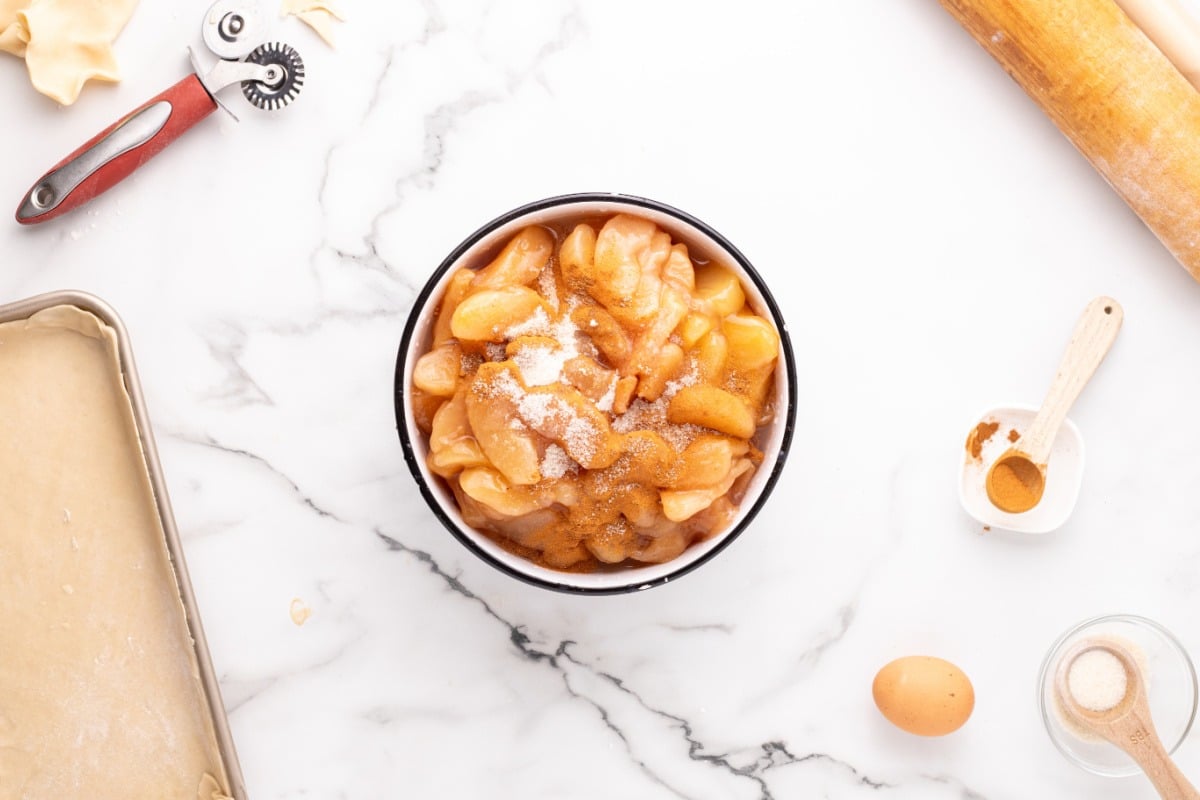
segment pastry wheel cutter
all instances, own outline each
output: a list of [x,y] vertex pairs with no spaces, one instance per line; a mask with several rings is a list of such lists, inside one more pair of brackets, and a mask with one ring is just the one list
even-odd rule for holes
[[280,42],[262,43],[257,39],[261,15],[248,0],[219,0],[207,11],[202,26],[202,37],[207,48],[218,57],[217,63],[205,72],[190,49],[193,73],[100,132],[37,180],[21,202],[16,212],[17,223],[30,224],[47,221],[81,206],[118,183],[194,125],[220,107],[233,114],[217,97],[219,91],[238,83],[246,99],[259,109],[276,110],[296,99],[305,79],[304,63],[295,49]]

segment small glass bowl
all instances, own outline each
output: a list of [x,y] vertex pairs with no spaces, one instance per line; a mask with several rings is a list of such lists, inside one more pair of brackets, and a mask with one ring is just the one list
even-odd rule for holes
[[1138,774],[1141,770],[1129,756],[1112,744],[1075,731],[1060,709],[1054,690],[1055,671],[1064,651],[1083,638],[1109,638],[1126,645],[1140,658],[1152,715],[1156,730],[1169,753],[1174,753],[1190,731],[1197,711],[1197,676],[1191,660],[1181,644],[1169,631],[1150,619],[1132,615],[1107,615],[1086,620],[1066,631],[1051,647],[1042,664],[1038,682],[1039,705],[1045,726],[1053,743],[1069,761],[1094,774],[1111,777],[1121,777]]

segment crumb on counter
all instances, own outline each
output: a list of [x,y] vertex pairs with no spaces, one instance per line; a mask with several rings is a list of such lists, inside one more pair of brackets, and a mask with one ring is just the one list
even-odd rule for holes
[[289,611],[292,622],[297,626],[301,626],[311,617],[312,609],[301,599],[297,597],[291,600]]
[[334,22],[345,22],[345,17],[338,4],[333,0],[282,0],[281,16],[295,16],[307,25],[321,37],[329,46],[334,47]]

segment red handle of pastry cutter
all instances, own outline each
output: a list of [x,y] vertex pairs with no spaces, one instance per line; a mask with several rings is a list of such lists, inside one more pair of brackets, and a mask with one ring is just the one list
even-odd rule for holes
[[36,182],[23,199],[16,212],[17,223],[32,224],[47,221],[81,206],[118,183],[218,107],[195,73],[191,74],[99,133],[56,165]]

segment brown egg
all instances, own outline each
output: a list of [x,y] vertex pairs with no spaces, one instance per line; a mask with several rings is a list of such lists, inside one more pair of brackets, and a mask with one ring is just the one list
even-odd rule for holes
[[974,709],[974,690],[970,681],[960,669],[950,662],[932,656],[910,656],[897,659],[884,666],[875,677],[872,689],[875,703],[885,718],[906,732],[924,736],[941,736],[955,731],[967,721]]

